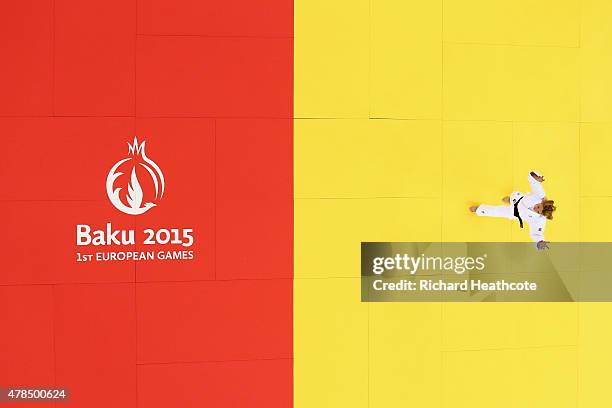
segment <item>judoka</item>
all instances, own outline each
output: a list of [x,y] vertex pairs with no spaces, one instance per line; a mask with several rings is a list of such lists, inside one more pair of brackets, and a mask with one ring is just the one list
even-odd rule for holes
[[497,217],[511,219],[518,219],[521,229],[525,221],[529,226],[531,239],[535,242],[538,250],[548,249],[548,243],[544,237],[544,232],[546,221],[553,219],[553,213],[556,209],[553,200],[548,200],[541,184],[545,181],[544,177],[533,171],[528,174],[528,180],[532,190],[531,192],[526,194],[516,191],[501,200],[509,205],[489,205],[483,204],[469,207],[470,211],[479,216]]

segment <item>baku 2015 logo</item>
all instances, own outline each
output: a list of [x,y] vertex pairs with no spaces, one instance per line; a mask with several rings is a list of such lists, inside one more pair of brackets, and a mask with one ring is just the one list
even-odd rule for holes
[[[174,226],[146,228],[140,230],[115,228],[110,221],[104,226],[100,226],[98,221],[92,224],[82,223],[76,225],[76,244],[80,249],[76,254],[76,261],[81,263],[125,261],[129,262],[157,260],[161,261],[190,260],[194,259],[194,251],[188,248],[194,244],[194,229]],[[113,165],[108,174],[106,182],[106,192],[112,205],[124,214],[135,215],[143,214],[158,205],[163,196],[165,188],[165,179],[160,167],[145,154],[145,140],[140,144],[135,136],[133,143],[128,143],[128,157],[124,158]],[[110,250],[97,250],[98,247],[110,247]],[[126,224],[125,219],[122,224]]]
[[[113,205],[122,212],[131,215],[139,215],[144,213],[156,206],[163,196],[165,187],[165,183],[163,174],[159,166],[148,157],[145,152],[145,141],[139,144],[136,136],[132,144],[128,143],[129,149],[128,148],[129,157],[123,159],[117,162],[111,169],[108,174],[106,182],[106,189],[108,197]],[[143,177],[150,178],[153,183],[145,183],[148,185],[152,185],[150,189],[143,189],[139,176],[144,184]],[[119,184],[122,182],[124,187],[115,187],[115,183]],[[127,176],[129,173],[129,181]],[[127,177],[119,177],[125,175]],[[153,197],[153,189],[155,193]]]

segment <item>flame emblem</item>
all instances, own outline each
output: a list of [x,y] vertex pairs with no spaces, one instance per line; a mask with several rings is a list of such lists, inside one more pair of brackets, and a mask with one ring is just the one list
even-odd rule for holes
[[[117,162],[111,169],[108,174],[106,182],[106,188],[107,194],[112,204],[119,210],[130,215],[141,215],[157,205],[156,203],[163,197],[165,186],[165,182],[163,174],[158,165],[145,155],[145,140],[140,144],[135,136],[132,144],[128,143],[128,152],[130,156]],[[138,173],[137,169],[145,169],[146,173],[140,170],[140,174],[147,174],[151,177],[155,192],[155,198],[151,201],[144,202],[145,194],[138,178]],[[129,174],[129,180],[122,196],[122,187],[115,188],[115,184],[118,178],[123,175]]]

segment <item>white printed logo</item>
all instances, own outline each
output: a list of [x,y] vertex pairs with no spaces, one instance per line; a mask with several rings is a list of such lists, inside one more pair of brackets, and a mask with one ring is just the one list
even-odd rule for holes
[[[106,188],[107,194],[111,202],[116,208],[124,213],[132,215],[137,215],[142,214],[158,204],[155,203],[162,199],[164,192],[165,184],[164,177],[161,170],[158,165],[146,156],[145,151],[145,141],[139,144],[135,136],[132,144],[128,143],[129,148],[128,152],[130,156],[117,162],[111,169],[108,174],[106,182]],[[142,175],[148,175],[152,178],[155,194],[155,198],[148,201],[144,200],[150,198],[146,195],[152,195],[152,188],[149,194],[144,193],[137,175],[138,173]],[[127,177],[120,178],[126,188],[121,195],[122,187],[115,188],[114,184],[120,176],[130,173],[130,177],[129,181],[125,180]],[[136,170],[142,168],[146,169],[146,172]]]

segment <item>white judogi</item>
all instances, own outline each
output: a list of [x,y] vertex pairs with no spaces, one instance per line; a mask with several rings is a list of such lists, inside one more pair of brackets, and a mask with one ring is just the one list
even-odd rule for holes
[[[532,192],[525,194],[518,192],[513,192],[510,197],[511,205],[503,205],[495,206],[482,204],[477,208],[476,213],[479,216],[501,217],[518,221],[514,214],[514,205],[522,197],[518,205],[519,214],[524,223],[528,223],[530,230],[530,237],[535,242],[544,241],[544,232],[546,221],[546,217],[537,213],[533,210],[534,205],[541,203],[545,197],[545,193],[541,183],[539,182],[529,174],[528,179],[531,186]],[[540,174],[533,172],[538,176]]]

